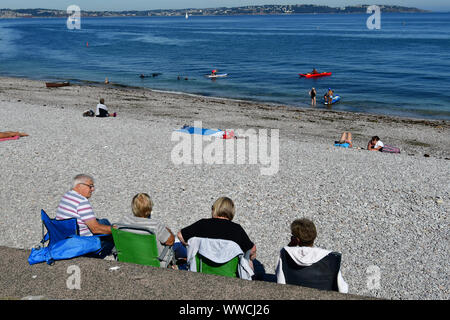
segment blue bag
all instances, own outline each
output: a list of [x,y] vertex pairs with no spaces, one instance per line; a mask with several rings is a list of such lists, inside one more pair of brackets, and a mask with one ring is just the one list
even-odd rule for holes
[[61,240],[51,246],[38,249],[33,248],[28,259],[30,265],[43,262],[47,262],[47,264],[52,264],[56,260],[60,260],[69,259],[87,254],[93,252],[98,251],[102,248],[99,236],[82,236],[74,235],[66,239]]

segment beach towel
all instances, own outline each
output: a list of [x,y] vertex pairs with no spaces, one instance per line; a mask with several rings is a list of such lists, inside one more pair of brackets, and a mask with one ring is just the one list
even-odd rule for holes
[[180,129],[176,131],[181,132],[182,132],[190,134],[197,134],[209,136],[221,137],[224,139],[229,139],[234,137],[234,131],[230,130],[231,131],[222,130],[218,130],[203,128],[188,126],[184,126]]
[[343,143],[341,144],[337,141],[336,140],[334,145],[338,147],[350,148],[348,147],[350,146],[349,143]]
[[13,136],[15,137],[1,138],[0,141],[12,140],[16,140],[19,139],[19,136]]
[[384,147],[380,150],[381,152],[392,153],[400,153],[400,149],[397,147],[396,147],[389,145],[384,145]]

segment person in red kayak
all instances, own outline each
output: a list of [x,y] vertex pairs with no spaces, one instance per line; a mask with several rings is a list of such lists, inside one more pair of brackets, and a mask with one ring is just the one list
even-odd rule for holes
[[319,73],[314,67],[313,70],[311,73],[312,74],[318,74]]

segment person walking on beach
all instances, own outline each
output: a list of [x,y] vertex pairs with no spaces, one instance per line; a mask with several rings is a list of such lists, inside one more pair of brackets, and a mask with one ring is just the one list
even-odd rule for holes
[[97,104],[95,115],[97,117],[109,117],[111,116],[116,117],[116,113],[114,112],[113,114],[109,114],[108,109],[104,103],[105,103],[104,98],[101,98],[99,102],[101,103]]
[[311,106],[314,106],[312,107],[316,106],[316,89],[313,87],[310,91],[309,93],[311,98]]
[[90,257],[103,258],[111,254],[114,244],[111,234],[111,223],[106,219],[97,219],[89,201],[95,188],[94,184],[94,180],[90,175],[84,174],[77,174],[73,180],[73,186],[71,190],[65,193],[61,199],[57,209],[56,220],[62,220],[76,217],[80,236],[91,236],[94,234],[105,234],[110,236],[101,236],[101,251],[96,254],[89,254]]

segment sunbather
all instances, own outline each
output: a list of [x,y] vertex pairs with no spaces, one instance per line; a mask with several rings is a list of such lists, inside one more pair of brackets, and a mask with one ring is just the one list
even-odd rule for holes
[[369,142],[368,143],[367,150],[372,151],[381,151],[384,146],[383,142],[382,142],[378,136],[373,136]]
[[340,141],[335,141],[335,146],[338,146],[348,148],[352,148],[352,134],[349,132],[343,132],[339,140]]
[[0,132],[0,139],[14,137],[18,136],[21,137],[29,136],[28,134],[21,132],[6,131],[4,132]]

